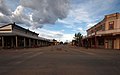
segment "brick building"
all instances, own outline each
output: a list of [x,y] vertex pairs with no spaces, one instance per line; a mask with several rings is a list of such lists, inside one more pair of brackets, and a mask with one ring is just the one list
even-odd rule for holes
[[113,13],[115,14],[110,14],[105,16],[104,19],[92,27],[87,30],[87,37],[84,38],[83,41],[84,42],[88,41],[88,46],[90,47],[99,48],[114,49],[120,49],[120,13]]

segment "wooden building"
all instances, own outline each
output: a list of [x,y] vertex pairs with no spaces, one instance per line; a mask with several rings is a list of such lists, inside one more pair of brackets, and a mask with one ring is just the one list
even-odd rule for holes
[[14,23],[12,24],[13,23],[5,25],[4,25],[0,27],[0,46],[1,50],[3,48],[22,48],[33,47],[37,47],[46,46],[50,45],[50,41],[49,43],[50,40],[43,38],[37,36],[40,35],[36,33],[26,29],[19,26]]

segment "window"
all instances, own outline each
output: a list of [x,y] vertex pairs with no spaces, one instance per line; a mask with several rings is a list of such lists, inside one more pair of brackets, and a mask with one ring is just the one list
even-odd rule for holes
[[115,29],[114,28],[114,21],[110,21],[112,22],[109,22],[109,30]]
[[102,31],[106,30],[105,29],[105,24],[103,24],[102,27]]
[[92,33],[95,31],[91,30],[91,34]]
[[97,27],[96,30],[96,31],[100,31],[102,29],[102,25],[101,25]]

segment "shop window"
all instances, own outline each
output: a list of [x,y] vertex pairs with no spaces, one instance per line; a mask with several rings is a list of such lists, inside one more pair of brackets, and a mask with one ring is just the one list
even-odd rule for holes
[[92,41],[92,45],[95,45],[95,38],[93,38]]
[[104,45],[104,38],[99,38],[98,41],[98,45]]
[[114,21],[110,21],[112,22],[109,22],[109,30],[115,29],[114,28]]

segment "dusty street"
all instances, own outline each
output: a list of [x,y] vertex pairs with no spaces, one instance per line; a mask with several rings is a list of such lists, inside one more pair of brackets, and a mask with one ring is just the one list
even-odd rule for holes
[[55,46],[38,48],[32,49],[34,48],[29,49],[9,50],[0,50],[0,75],[120,75],[120,51],[118,50],[114,50],[92,49],[86,49],[77,47],[67,46],[59,45],[61,46]]

